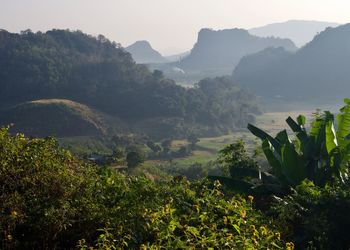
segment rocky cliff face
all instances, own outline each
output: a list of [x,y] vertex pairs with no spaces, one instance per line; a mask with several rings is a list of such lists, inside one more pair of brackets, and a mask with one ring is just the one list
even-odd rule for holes
[[241,58],[245,56],[265,49],[269,47],[281,47],[293,51],[297,49],[293,42],[289,39],[271,38],[263,38],[251,35],[246,30],[240,29],[233,29],[219,30],[217,31],[209,29],[202,29],[199,33],[197,42],[194,46],[190,54],[179,63],[179,67],[188,70],[200,70],[224,68],[231,68],[231,70],[236,66]]

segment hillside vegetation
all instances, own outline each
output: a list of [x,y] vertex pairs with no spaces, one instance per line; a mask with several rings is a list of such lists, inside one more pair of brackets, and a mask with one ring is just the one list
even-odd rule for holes
[[267,100],[272,100],[278,98],[284,102],[292,101],[296,101],[308,103],[326,104],[347,96],[350,89],[349,81],[350,75],[348,68],[350,61],[350,24],[346,24],[335,28],[328,28],[323,32],[319,34],[309,43],[293,54],[278,49],[270,50],[247,56],[243,58],[233,72],[233,80],[238,83],[253,90],[259,95],[263,96]]
[[[15,34],[2,30],[0,34],[0,101],[0,108],[15,111],[19,110],[9,108],[25,102],[43,99],[65,99],[80,103],[95,111],[107,114],[126,124],[133,129],[149,132],[148,127],[157,126],[162,130],[169,131],[167,137],[173,136],[170,132],[179,127],[179,132],[174,136],[183,135],[194,129],[201,133],[224,133],[247,120],[253,119],[251,113],[256,113],[257,107],[252,94],[240,88],[227,78],[218,78],[209,80],[212,85],[217,87],[209,89],[205,83],[199,83],[197,87],[190,89],[186,89],[177,85],[172,80],[166,79],[160,71],[150,72],[145,66],[136,64],[129,53],[115,43],[110,41],[101,35],[96,38],[85,34],[79,31],[72,32],[67,30],[52,30],[45,33],[25,31],[20,34]],[[55,127],[41,130],[41,136],[46,131],[55,131]],[[116,127],[120,124],[110,124],[105,127]],[[27,127],[29,134],[36,128]],[[23,121],[22,125],[31,125]],[[25,117],[30,117],[29,112]],[[0,123],[9,121],[5,120]]]
[[42,99],[39,100],[22,103],[6,109],[0,112],[1,122],[3,126],[10,124],[12,124],[11,130],[14,132],[23,132],[33,136],[42,137],[49,135],[61,137],[78,136],[99,136],[126,131],[125,126],[122,121],[109,115],[101,113],[88,107],[88,106],[64,99]]
[[350,198],[349,164],[350,100],[345,98],[345,105],[336,117],[330,111],[318,112],[312,119],[309,130],[305,129],[307,118],[300,114],[295,121],[291,116],[285,120],[297,137],[291,137],[285,129],[272,136],[249,123],[248,129],[262,141],[261,149],[269,165],[263,169],[255,159],[248,154],[241,140],[226,146],[219,152],[218,163],[222,170],[222,175],[191,181],[182,176],[155,180],[149,175],[137,174],[137,166],[131,165],[123,172],[117,172],[107,167],[98,167],[84,162],[72,156],[70,152],[60,148],[54,138],[38,139],[28,139],[23,134],[11,135],[5,127],[0,129],[0,196],[0,247],[4,249],[225,249],[349,249],[350,242],[346,228],[349,226]]
[[252,208],[252,198],[244,198],[237,195],[233,197],[226,197],[218,181],[212,188],[206,180],[192,183],[180,178],[169,181],[156,183],[142,176],[132,176],[88,165],[73,158],[70,153],[59,148],[54,139],[27,139],[23,135],[9,136],[7,129],[0,129],[0,187],[2,191],[0,195],[0,248],[5,249],[156,249],[222,248],[249,249],[258,248],[280,249],[286,246],[279,233],[261,213]]

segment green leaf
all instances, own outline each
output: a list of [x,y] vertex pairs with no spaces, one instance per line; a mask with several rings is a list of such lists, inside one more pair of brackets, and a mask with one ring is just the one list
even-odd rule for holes
[[233,226],[237,232],[239,235],[240,233],[240,228],[237,224],[233,224]]
[[304,115],[300,115],[297,117],[297,121],[300,126],[305,126],[306,121],[306,117]]
[[287,131],[285,130],[280,131],[276,136],[275,139],[281,144],[283,144],[287,142],[291,142],[290,141],[288,137]]
[[[311,153],[313,147],[313,143],[312,142],[308,136],[305,130],[290,117],[289,116],[286,120],[287,124],[289,125],[293,132],[295,132],[298,139],[300,143],[300,149],[307,158]],[[302,120],[303,119],[298,117],[302,116],[297,117]]]
[[288,143],[282,146],[282,172],[289,182],[294,185],[297,185],[307,177],[306,172],[305,165],[302,159],[296,151],[292,143]]
[[275,151],[270,142],[266,139],[265,139],[262,144],[262,148],[266,158],[272,168],[274,174],[278,177],[282,177],[282,171],[281,158]]
[[331,151],[338,146],[337,138],[336,137],[336,133],[334,127],[334,125],[332,121],[328,121],[325,128],[326,137],[326,148],[329,155]]
[[350,100],[348,99],[344,100],[344,101],[346,104],[347,105],[340,109],[340,113],[337,116],[337,136],[338,142],[341,147],[343,147],[349,142],[346,139],[350,132]]
[[247,128],[251,131],[250,132],[259,138],[263,141],[267,138],[276,150],[280,150],[281,145],[280,144],[278,141],[268,134],[262,130],[258,128],[251,124],[248,124]]
[[287,124],[289,125],[293,132],[297,133],[302,131],[302,129],[298,123],[296,122],[289,116],[286,120]]

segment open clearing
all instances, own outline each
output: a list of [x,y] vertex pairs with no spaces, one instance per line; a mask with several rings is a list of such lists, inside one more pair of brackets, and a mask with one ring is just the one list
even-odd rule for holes
[[[249,151],[253,149],[255,145],[260,143],[259,140],[246,129],[242,129],[242,130],[234,132],[230,134],[217,137],[207,138],[200,138],[200,140],[197,144],[197,149],[193,151],[192,155],[184,158],[178,158],[171,160],[178,165],[187,166],[197,163],[205,164],[217,158],[218,151],[226,145],[233,143],[239,139],[241,139],[246,142],[247,147]],[[308,125],[312,117],[313,111],[292,111],[290,112],[268,112],[256,117],[256,123],[258,127],[268,132],[269,134],[274,135],[283,129],[287,129],[288,133],[292,134],[288,126],[285,121],[289,115],[295,120],[298,115],[302,114],[306,116]],[[172,143],[172,150],[176,150],[189,143],[185,140],[174,140]],[[156,163],[154,161],[147,161],[146,164]],[[157,164],[162,164],[162,161],[156,161]]]

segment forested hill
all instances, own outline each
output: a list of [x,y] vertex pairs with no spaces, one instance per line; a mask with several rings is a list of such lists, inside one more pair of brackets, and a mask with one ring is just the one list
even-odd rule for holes
[[[256,105],[250,101],[255,97],[233,84],[229,79],[220,78],[211,80],[213,86],[217,85],[221,91],[206,91],[201,83],[195,88],[188,90],[175,84],[172,80],[166,79],[160,71],[151,72],[144,66],[136,64],[129,53],[115,43],[110,41],[101,35],[96,38],[77,31],[73,32],[65,30],[52,30],[45,33],[26,31],[16,35],[3,30],[0,33],[0,108],[4,109],[20,103],[41,99],[68,99],[88,106],[94,109],[118,118],[131,125],[144,129],[139,123],[145,124],[165,124],[171,127],[179,127],[179,123],[174,123],[172,119],[180,120],[181,128],[188,128],[188,124],[201,127],[208,131],[212,129],[222,131],[229,129],[243,121],[251,119],[251,112],[256,112]],[[245,106],[243,114],[241,106]],[[228,101],[222,100],[229,97]]]
[[283,39],[271,37],[267,38],[263,38],[255,36],[249,34],[247,30],[239,29],[233,29],[219,30],[217,31],[209,29],[202,29],[199,33],[197,42],[194,46],[190,54],[181,61],[180,61],[178,66],[186,71],[187,70],[211,69],[224,68],[229,68],[232,72],[232,70],[243,56],[260,51],[269,47],[283,47],[288,50],[295,50],[297,49],[292,41],[288,39]]
[[346,24],[335,28],[328,28],[323,32],[318,35],[308,44],[294,54],[278,51],[278,50],[251,55],[243,58],[232,74],[234,81],[255,90],[258,94],[268,98],[277,96],[283,99],[309,101],[315,101],[317,102],[346,97],[350,91],[350,73],[349,69],[350,61],[350,24]]

